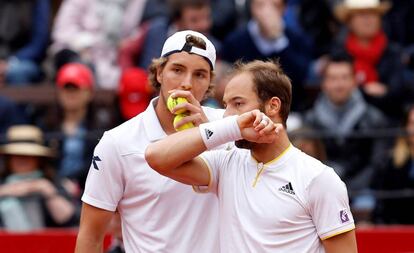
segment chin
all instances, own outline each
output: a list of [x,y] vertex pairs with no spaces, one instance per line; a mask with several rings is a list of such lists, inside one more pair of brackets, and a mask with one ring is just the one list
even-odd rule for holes
[[239,148],[245,149],[249,149],[250,150],[253,148],[254,144],[254,143],[244,140],[237,140],[239,141],[235,141],[235,146]]

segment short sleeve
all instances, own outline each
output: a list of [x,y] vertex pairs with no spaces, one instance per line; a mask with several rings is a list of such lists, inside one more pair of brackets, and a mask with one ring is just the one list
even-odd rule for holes
[[115,211],[120,200],[123,194],[125,181],[123,179],[121,163],[119,159],[119,154],[113,141],[111,136],[109,134],[105,133],[95,148],[85,186],[85,190],[82,197],[82,201],[93,206],[110,211]]
[[207,186],[193,186],[194,190],[197,192],[202,193],[211,192],[217,194],[217,191],[219,182],[220,172],[220,168],[223,168],[224,160],[226,151],[221,150],[214,150],[212,151],[208,151],[203,153],[199,156],[206,164],[209,170],[210,178],[209,185]]
[[349,201],[346,187],[337,174],[330,168],[328,168],[312,180],[308,188],[308,195],[310,212],[319,236],[323,240],[347,232],[355,228],[353,217],[349,205]]

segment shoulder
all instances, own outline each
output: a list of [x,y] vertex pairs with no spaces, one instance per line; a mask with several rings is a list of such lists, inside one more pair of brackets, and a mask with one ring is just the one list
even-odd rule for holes
[[222,119],[224,114],[225,109],[219,109],[203,106],[202,105],[202,109],[206,115],[209,120],[212,121],[220,119]]
[[246,149],[233,148],[229,150],[224,150],[224,149],[208,151],[201,154],[201,157],[211,165],[210,163],[215,163],[219,162],[220,166],[222,169],[227,168],[227,166],[221,166],[223,164],[229,165],[230,164],[236,164],[243,163],[246,158],[250,157],[250,151]]
[[294,172],[296,174],[296,178],[300,178],[305,188],[309,186],[314,179],[320,175],[325,171],[330,169],[329,167],[317,159],[313,157],[308,155],[295,147],[294,146],[293,154],[290,160],[291,167],[295,169]]
[[120,154],[143,151],[142,150],[147,139],[146,133],[143,121],[143,113],[137,116],[108,131],[106,131],[102,139],[106,138],[110,144],[115,146],[120,153]]
[[370,126],[367,126],[372,128],[374,126],[381,127],[385,127],[387,124],[387,119],[386,117],[380,110],[373,106],[369,104],[367,104],[367,109],[363,118],[365,119],[365,120],[369,125]]

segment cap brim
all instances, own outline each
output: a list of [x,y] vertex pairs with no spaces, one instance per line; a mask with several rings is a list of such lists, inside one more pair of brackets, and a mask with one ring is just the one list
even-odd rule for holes
[[54,152],[50,148],[34,143],[10,143],[12,144],[8,144],[1,146],[0,150],[0,154],[11,155],[33,156],[46,157],[53,157],[55,156]]
[[383,15],[390,10],[391,6],[392,6],[390,2],[381,2],[379,6],[374,8],[369,7],[367,8],[350,8],[344,5],[345,4],[340,4],[334,9],[334,13],[337,19],[342,22],[346,22],[350,14],[357,11],[368,10],[372,10],[376,11],[380,14]]

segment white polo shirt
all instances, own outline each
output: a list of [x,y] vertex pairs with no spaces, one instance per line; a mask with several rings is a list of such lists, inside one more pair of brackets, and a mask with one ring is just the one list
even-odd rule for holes
[[335,173],[332,169],[290,145],[284,153],[274,160],[266,164],[258,163],[247,149],[234,149],[230,151],[215,151],[203,153],[201,157],[206,161],[211,171],[211,181],[208,188],[200,187],[194,187],[198,191],[207,190],[218,194],[220,205],[220,244],[221,252],[262,252],[301,252],[314,253],[325,252],[321,240],[349,231],[354,229],[354,222],[349,206],[346,186]]
[[[146,111],[117,127],[106,132],[95,149],[94,156],[87,179],[82,201],[96,207],[111,211],[118,209],[121,215],[122,223],[122,232],[126,252],[134,253],[139,252],[175,252],[179,253],[194,252],[203,252],[210,253],[219,251],[218,199],[213,193],[201,197],[189,187],[159,174],[149,167],[144,157],[144,153],[148,144],[166,136],[155,113],[153,99]],[[210,120],[221,119],[224,111],[210,108],[203,107],[204,112]]]

